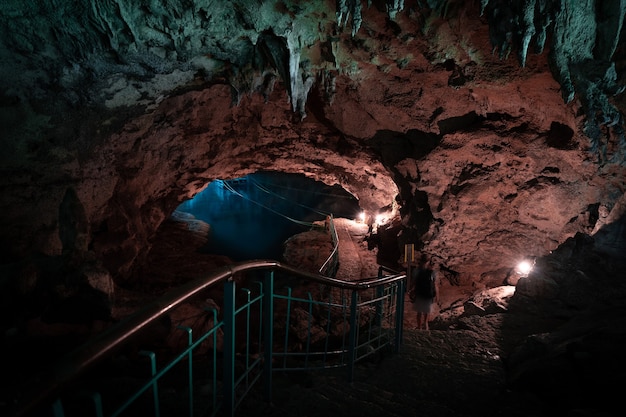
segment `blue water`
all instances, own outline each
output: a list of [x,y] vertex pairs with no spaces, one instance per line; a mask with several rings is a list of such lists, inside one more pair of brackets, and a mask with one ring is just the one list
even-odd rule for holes
[[201,251],[227,256],[235,261],[255,259],[281,259],[285,240],[294,235],[310,229],[313,221],[323,220],[330,211],[335,217],[355,218],[359,210],[358,202],[354,197],[338,186],[331,187],[300,175],[280,173],[256,173],[239,179],[226,181],[217,180],[210,183],[207,188],[193,198],[181,204],[177,210],[189,213],[210,225],[209,242]]

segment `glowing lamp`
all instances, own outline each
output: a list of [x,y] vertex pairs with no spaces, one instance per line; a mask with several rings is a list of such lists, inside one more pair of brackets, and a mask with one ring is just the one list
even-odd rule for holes
[[365,220],[365,212],[361,212],[359,215],[359,220],[362,222],[366,221]]
[[528,261],[521,261],[517,266],[517,270],[520,274],[525,276],[529,274],[532,269],[533,265]]

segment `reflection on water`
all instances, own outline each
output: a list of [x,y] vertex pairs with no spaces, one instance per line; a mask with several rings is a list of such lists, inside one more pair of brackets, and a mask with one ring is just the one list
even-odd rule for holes
[[203,251],[227,256],[236,261],[265,258],[272,259],[280,259],[282,255],[282,246],[284,241],[291,236],[309,229],[313,221],[323,220],[328,212],[337,217],[354,218],[359,211],[358,202],[354,197],[338,186],[330,187],[301,175],[278,173],[256,173],[239,179],[226,181],[217,180],[210,183],[204,191],[179,206],[177,210],[189,213],[197,218],[210,224],[211,228],[208,245]]

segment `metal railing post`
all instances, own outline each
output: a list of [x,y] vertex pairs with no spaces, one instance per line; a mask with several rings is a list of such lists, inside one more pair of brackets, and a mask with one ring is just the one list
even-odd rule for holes
[[223,349],[224,359],[223,382],[224,412],[224,416],[233,416],[235,407],[234,389],[235,377],[235,283],[232,279],[228,279],[225,283],[224,288],[224,336]]
[[272,401],[272,388],[273,378],[272,374],[274,318],[274,304],[273,300],[274,290],[274,271],[272,270],[265,273],[265,281],[264,286],[265,290],[263,302],[262,320],[263,330],[263,356],[264,392],[265,398],[268,403]]
[[189,350],[187,355],[188,367],[188,376],[189,398],[189,416],[193,417],[194,413],[194,400],[193,396],[194,392],[193,381],[193,352],[192,348],[193,344],[193,331],[191,327],[185,326],[176,326],[180,330],[186,332],[187,336],[187,349]]
[[140,355],[148,357],[150,361],[151,371],[151,381],[153,397],[154,411],[154,417],[160,417],[160,403],[158,387],[158,381],[155,377],[157,373],[156,364],[156,354],[151,351],[140,351],[139,354]]
[[57,399],[53,402],[52,407],[52,411],[53,417],[65,417],[64,410],[62,403],[60,399]]
[[97,392],[91,394],[91,398],[94,404],[95,409],[96,417],[104,417],[103,407],[101,394]]
[[396,317],[396,327],[394,349],[396,353],[399,351],[401,343],[403,339],[403,331],[404,327],[403,325],[404,309],[405,287],[405,280],[399,280],[397,283],[397,294]]
[[383,286],[380,286],[375,288],[376,298],[380,300],[376,302],[375,307],[375,315],[374,324],[380,328],[382,328],[383,322],[382,317],[383,317],[385,298],[387,297],[384,297],[385,289]]
[[350,319],[349,337],[348,344],[348,382],[353,382],[354,374],[354,364],[356,356],[356,351],[358,328],[357,305],[358,298],[358,294],[357,290],[353,290],[351,298]]

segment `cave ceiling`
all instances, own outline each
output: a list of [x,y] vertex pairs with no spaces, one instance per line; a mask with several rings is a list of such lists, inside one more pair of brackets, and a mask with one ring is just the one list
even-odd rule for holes
[[179,0],[37,1],[5,0],[0,7],[0,120],[2,124],[2,256],[5,263],[37,253],[56,255],[69,251],[94,254],[114,275],[126,278],[143,259],[160,224],[183,202],[216,178],[227,179],[262,170],[300,173],[331,185],[338,184],[357,197],[365,210],[395,209],[398,217],[389,232],[397,236],[397,244],[417,242],[424,251],[434,254],[445,269],[472,280],[501,279],[521,257],[544,255],[577,232],[592,233],[610,219],[619,218],[625,208],[624,82],[626,59],[623,25],[626,1],[513,0],[509,1],[327,1]]

